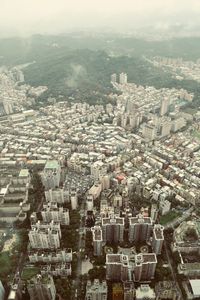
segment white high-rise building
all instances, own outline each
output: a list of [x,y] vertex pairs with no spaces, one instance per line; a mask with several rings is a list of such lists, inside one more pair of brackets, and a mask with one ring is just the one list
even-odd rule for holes
[[119,83],[122,84],[127,84],[127,78],[128,80],[127,75],[126,73],[120,73],[119,78]]
[[93,196],[91,195],[87,195],[86,203],[87,211],[92,211],[93,209],[94,204],[93,201]]
[[5,292],[4,288],[0,279],[0,300],[4,300]]
[[68,263],[72,261],[72,249],[70,248],[66,248],[68,249],[57,249],[53,251],[51,250],[43,250],[45,251],[39,250],[40,251],[34,250],[30,250],[28,254],[29,260],[31,263],[35,263],[39,262],[46,263]]
[[95,256],[99,256],[102,255],[102,245],[103,241],[102,234],[102,230],[100,226],[95,226],[91,229],[93,236],[93,240],[94,254]]
[[64,192],[63,188],[59,188],[52,190],[52,189],[45,191],[45,197],[47,202],[55,202],[59,204],[63,204],[65,201],[64,196]]
[[30,244],[33,249],[56,249],[60,248],[60,242],[61,234],[60,223],[56,223],[52,221],[51,223],[46,223],[38,221],[37,223],[31,224],[31,229],[29,232],[29,238]]
[[70,198],[71,206],[72,210],[76,210],[78,206],[78,200],[77,191],[74,189],[70,191]]
[[86,293],[85,300],[107,300],[108,289],[106,281],[103,281],[101,284],[100,281],[97,279],[96,278],[92,284],[91,281],[88,281],[86,287]]
[[154,300],[156,299],[156,295],[154,291],[150,286],[146,284],[143,284],[137,288],[136,291],[136,298],[134,299],[139,300]]
[[52,160],[53,161],[47,161],[47,162],[41,176],[42,180],[42,182],[46,190],[50,189],[54,189],[59,187],[60,182],[61,170],[60,164],[56,161]]
[[164,137],[169,135],[171,131],[172,126],[172,122],[170,121],[165,121],[167,122],[163,122],[163,124],[161,126],[161,137]]
[[143,136],[146,140],[150,141],[154,140],[157,136],[157,131],[156,127],[152,125],[146,124],[143,128]]
[[53,202],[47,202],[43,204],[43,208],[41,212],[42,216],[44,222],[50,222],[53,220],[54,222],[58,222],[62,225],[69,225],[70,220],[69,219],[69,210],[62,207],[58,207],[57,203]]
[[164,227],[159,224],[155,224],[154,226],[153,233],[152,244],[152,248],[153,250],[156,254],[157,255],[161,254],[162,248],[164,241],[164,236],[163,231],[164,233]]
[[165,115],[167,112],[168,114],[170,102],[171,101],[167,98],[165,98],[161,100],[161,104],[160,113],[161,116]]
[[117,73],[116,75],[115,73],[111,75],[111,83],[116,83],[117,81]]
[[7,116],[8,115],[13,113],[13,106],[11,101],[4,100],[3,103],[4,110]]

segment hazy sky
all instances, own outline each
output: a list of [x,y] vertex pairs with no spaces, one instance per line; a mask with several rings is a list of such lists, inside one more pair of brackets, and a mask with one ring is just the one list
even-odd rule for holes
[[35,33],[55,33],[64,32],[68,30],[73,29],[101,27],[105,27],[109,26],[117,29],[123,28],[124,26],[132,28],[135,26],[143,26],[151,24],[162,27],[167,26],[171,22],[175,24],[183,21],[187,23],[191,26],[200,19],[200,0],[0,0],[0,36],[13,35],[23,35]]

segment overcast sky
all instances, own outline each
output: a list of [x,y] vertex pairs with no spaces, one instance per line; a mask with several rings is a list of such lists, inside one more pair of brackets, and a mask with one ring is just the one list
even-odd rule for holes
[[200,0],[0,0],[0,37],[11,35],[24,35],[36,33],[62,33],[74,29],[102,27],[112,27],[119,30],[124,27],[130,27],[131,29],[135,26],[143,26],[152,24],[158,27],[167,26],[171,23],[176,23],[185,22],[189,27],[200,21]]

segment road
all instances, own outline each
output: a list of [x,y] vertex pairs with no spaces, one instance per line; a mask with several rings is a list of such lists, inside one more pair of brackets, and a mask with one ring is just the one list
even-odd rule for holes
[[[77,265],[76,274],[76,278],[74,282],[74,287],[76,291],[81,292],[80,288],[81,286],[80,276],[82,272],[82,261],[80,249],[85,249],[85,240],[82,239],[82,234],[84,231],[84,227],[85,225],[83,220],[82,219],[83,214],[81,214],[81,220],[78,232],[79,236],[78,248],[79,250],[77,253]],[[84,199],[81,204],[80,209],[83,213],[85,213],[85,209],[84,211],[85,205],[85,199]],[[75,299],[79,299],[77,297],[78,293],[75,294]]]
[[179,293],[180,299],[184,299],[183,295],[178,282],[176,272],[174,269],[174,265],[175,266],[173,261],[172,256],[168,248],[166,241],[164,241],[164,246],[168,262],[171,272],[173,279],[174,283],[175,282],[178,293]]

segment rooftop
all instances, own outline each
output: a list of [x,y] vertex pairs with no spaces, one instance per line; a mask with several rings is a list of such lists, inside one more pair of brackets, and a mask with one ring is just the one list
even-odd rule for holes
[[193,295],[197,297],[198,296],[200,296],[200,279],[195,279],[193,280],[189,280],[190,284],[192,289]]
[[45,167],[45,169],[55,169],[59,168],[59,164],[58,161],[54,160],[50,161],[47,161]]

